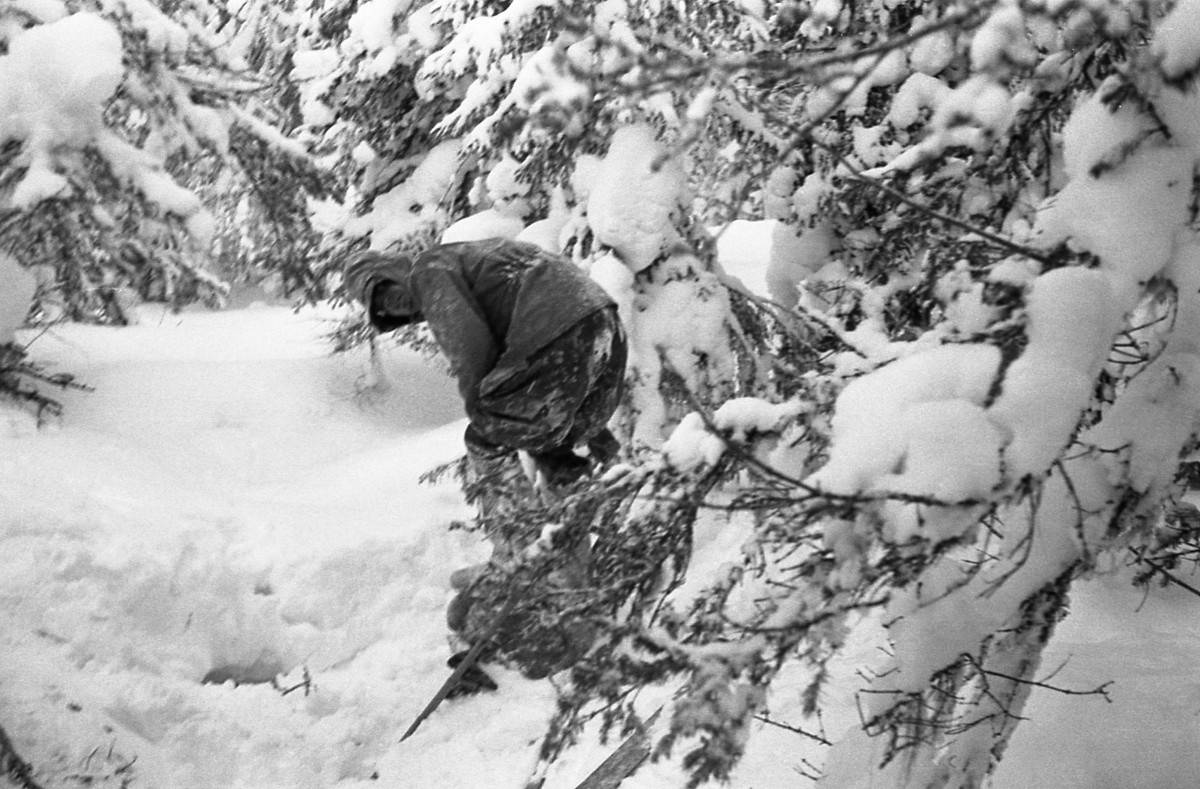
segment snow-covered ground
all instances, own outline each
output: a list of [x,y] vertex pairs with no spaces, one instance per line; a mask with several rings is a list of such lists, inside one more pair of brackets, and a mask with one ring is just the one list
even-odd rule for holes
[[[435,363],[397,349],[387,351],[383,382],[375,379],[365,353],[331,357],[323,340],[331,313],[257,305],[221,313],[144,311],[141,325],[120,329],[61,325],[35,342],[31,356],[52,369],[73,372],[96,391],[64,394],[65,417],[38,431],[27,418],[0,410],[0,720],[47,787],[123,785],[170,789],[242,787],[396,787],[477,789],[523,787],[553,703],[553,687],[497,668],[500,692],[446,703],[403,744],[399,737],[447,674],[444,611],[450,570],[487,554],[479,539],[446,526],[470,514],[453,484],[419,486],[418,474],[461,453],[461,409],[452,383]],[[1118,577],[1083,584],[1047,658],[1046,672],[1070,658],[1053,683],[1082,690],[1112,679],[1111,700],[1036,691],[995,783],[997,787],[1189,787],[1200,774],[1200,624],[1196,597],[1169,589],[1146,600]],[[762,727],[732,785],[739,789],[807,786],[797,767],[823,757],[819,747],[778,728]],[[877,648],[867,626],[827,697],[826,732],[834,739],[855,722],[851,672]],[[571,789],[607,749],[584,744],[552,771],[547,789]],[[661,789],[684,785],[676,764],[654,764],[622,784],[627,789]],[[796,725],[799,698],[785,680],[772,694],[773,716]],[[202,684],[207,674],[228,669],[278,678],[271,684]],[[738,544],[716,528],[698,536],[699,551],[717,556]]]

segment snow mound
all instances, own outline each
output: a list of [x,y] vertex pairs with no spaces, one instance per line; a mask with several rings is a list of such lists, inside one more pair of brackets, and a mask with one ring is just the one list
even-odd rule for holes
[[597,240],[615,250],[625,264],[635,272],[646,268],[680,239],[672,221],[685,191],[685,174],[679,162],[666,156],[665,149],[648,126],[636,125],[621,128],[613,135],[610,148],[592,182],[588,185],[587,216]]

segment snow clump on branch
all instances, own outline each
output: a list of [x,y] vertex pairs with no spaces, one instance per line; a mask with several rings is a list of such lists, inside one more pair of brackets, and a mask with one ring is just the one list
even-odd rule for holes
[[0,140],[24,140],[28,169],[11,194],[10,205],[23,209],[70,189],[67,179],[56,171],[57,157],[62,149],[76,150],[94,142],[104,134],[103,107],[124,78],[121,37],[113,24],[93,14],[79,13],[51,23],[36,26],[14,39],[7,55],[0,58]]
[[[32,210],[44,200],[69,194],[75,189],[66,173],[77,167],[74,159],[81,150],[91,147],[102,156],[116,176],[134,186],[152,204],[183,219],[191,236],[203,245],[211,236],[214,221],[195,193],[179,184],[167,173],[158,157],[123,140],[105,124],[104,109],[126,77],[122,39],[116,25],[99,15],[82,12],[30,28],[13,39],[8,54],[0,57],[0,141],[17,140],[25,143],[16,163],[27,168],[6,201],[13,209]],[[178,49],[181,30],[160,14],[152,18],[144,12],[136,20],[151,41],[163,49]],[[190,117],[197,127],[212,127],[196,107],[192,106]]]
[[754,436],[779,431],[784,424],[806,410],[808,405],[797,400],[780,403],[772,403],[756,397],[741,397],[726,401],[712,414],[711,427],[721,435],[713,434],[708,422],[697,412],[688,413],[663,444],[662,454],[667,464],[683,473],[715,465],[725,451],[729,441],[742,442]]
[[587,207],[588,221],[598,241],[614,249],[626,265],[635,272],[645,269],[680,239],[672,221],[685,195],[685,174],[676,159],[665,157],[665,149],[647,125],[626,126],[615,132],[602,166],[590,186]]

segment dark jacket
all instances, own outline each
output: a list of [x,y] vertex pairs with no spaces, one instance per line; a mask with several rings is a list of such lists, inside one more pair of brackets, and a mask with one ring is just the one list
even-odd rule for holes
[[469,412],[480,395],[495,388],[525,369],[526,360],[591,313],[615,305],[602,288],[576,266],[533,245],[501,239],[453,243],[432,248],[415,259],[408,283],[397,283],[410,289],[418,314],[405,318],[394,318],[378,313],[367,299],[369,317],[374,326],[384,332],[414,322],[427,321],[441,350],[446,354]]

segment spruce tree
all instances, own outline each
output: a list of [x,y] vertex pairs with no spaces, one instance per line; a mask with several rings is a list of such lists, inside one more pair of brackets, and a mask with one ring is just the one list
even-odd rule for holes
[[[630,326],[670,304],[671,293],[702,315],[713,299],[724,302],[722,343],[696,347],[695,333],[637,356],[629,432],[643,449],[628,472],[580,492],[550,516],[597,537],[594,588],[574,614],[606,623],[596,648],[574,669],[544,753],[550,759],[600,704],[613,724],[632,719],[634,689],[674,678],[680,685],[660,747],[685,744],[694,781],[729,777],[780,666],[797,661],[809,667],[808,709],[816,714],[828,666],[860,612],[876,610],[888,625],[890,656],[867,668],[861,699],[873,765],[894,785],[978,786],[997,764],[1038,675],[1040,653],[1066,610],[1072,584],[1108,557],[1138,555],[1149,579],[1194,553],[1195,532],[1175,507],[1180,463],[1195,441],[1194,255],[1195,79],[1199,49],[1195,3],[835,3],[492,3],[363,4],[347,26],[375,11],[390,13],[391,34],[363,42],[367,84],[393,84],[435,140],[451,139],[461,152],[445,193],[410,206],[434,235],[463,215],[513,211],[515,180],[521,222],[561,219],[548,241],[605,277],[619,261]],[[775,221],[770,300],[744,292],[715,267],[704,225],[745,218]],[[720,516],[747,530],[744,556],[699,594],[687,572],[695,523]],[[678,190],[645,246],[606,230],[623,200],[646,209],[657,175],[678,165],[697,198]],[[590,177],[621,144],[621,133],[641,135],[641,149],[663,146],[644,171],[622,183]],[[404,242],[378,216],[348,227],[380,248]],[[370,171],[411,174],[419,161],[385,154]],[[642,396],[651,390],[671,404],[671,417]],[[637,157],[608,158],[617,173]],[[505,166],[514,178],[487,177]]]
[[[273,64],[229,45],[237,21],[221,20],[222,6],[205,2],[154,4],[74,0],[61,4],[9,4],[0,10],[0,251],[32,274],[37,286],[27,320],[37,326],[68,320],[121,324],[135,320],[138,303],[157,300],[177,308],[190,303],[223,304],[232,281],[275,274],[281,293],[310,287],[319,237],[312,227],[306,197],[327,195],[338,179],[316,165],[304,147],[286,137],[286,101],[273,101],[272,82],[290,84]],[[29,401],[32,390],[19,382],[41,374],[24,359],[24,348],[6,347],[0,390]],[[39,407],[54,405],[49,398],[32,397]]]

